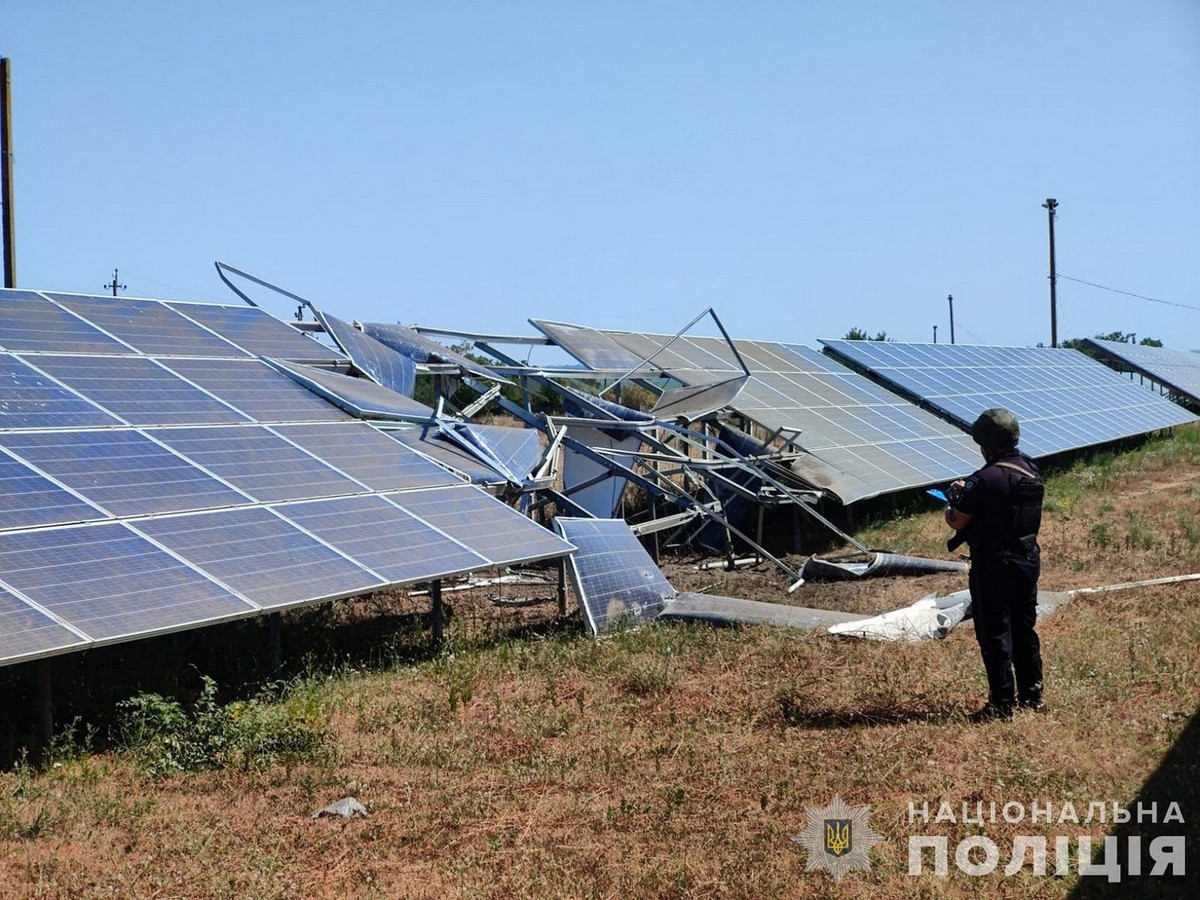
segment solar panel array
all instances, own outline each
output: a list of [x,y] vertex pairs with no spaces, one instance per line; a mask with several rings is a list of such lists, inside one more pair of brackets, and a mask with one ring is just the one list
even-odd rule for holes
[[424,419],[433,411],[382,387],[333,372],[346,358],[254,307],[1,290],[0,309],[0,664],[157,634],[479,569],[561,555],[570,545],[349,412]]
[[1090,338],[1084,341],[1108,357],[1157,382],[1176,394],[1196,404],[1200,404],[1200,353],[1182,351]]
[[[729,405],[739,413],[772,433],[782,428],[805,453],[793,467],[804,480],[828,490],[845,503],[895,491],[947,481],[973,471],[979,464],[978,450],[969,437],[957,428],[812,349],[794,344],[740,340],[733,342],[751,374]],[[530,320],[534,325],[589,368],[631,369],[644,359],[653,356],[649,369],[665,371],[686,385],[714,384],[745,373],[727,344],[719,338],[641,334]]]
[[570,570],[575,591],[580,604],[584,608],[591,630],[597,635],[654,619],[675,596],[676,592],[624,521],[619,519],[589,519],[558,516],[554,521],[559,533],[579,549],[578,559],[571,557]]
[[974,346],[958,344],[910,344],[893,342],[822,340],[829,352],[865,370],[894,389],[916,398],[967,428],[985,408],[1004,407],[1016,414],[1021,427],[1020,447],[1027,455],[1038,457],[1099,444],[1195,421],[1196,417],[1143,386],[1135,384],[1100,363],[1073,349]]

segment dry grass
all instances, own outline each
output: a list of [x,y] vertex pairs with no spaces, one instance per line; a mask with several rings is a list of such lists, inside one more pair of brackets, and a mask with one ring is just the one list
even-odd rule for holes
[[[980,829],[962,824],[911,825],[909,803],[1020,802],[1133,801],[1200,705],[1200,635],[1194,582],[1077,599],[1041,625],[1051,711],[1006,724],[970,725],[961,714],[981,701],[986,686],[969,625],[942,642],[905,646],[858,643],[779,630],[656,627],[598,642],[568,630],[485,644],[459,642],[433,659],[333,675],[309,674],[332,711],[329,754],[297,763],[150,780],[126,754],[59,750],[56,764],[0,774],[0,895],[27,897],[824,897],[1063,897],[1077,886],[1073,877],[968,878],[951,865],[949,878],[907,876],[907,838],[918,831],[947,834],[953,844]],[[1044,532],[1046,589],[1065,589],[1200,570],[1200,444],[1194,433],[1059,475],[1052,480]],[[667,570],[678,588],[874,612],[965,586],[962,576],[807,586],[788,597],[783,579],[767,569],[718,574],[676,564]],[[790,839],[805,826],[805,806],[825,806],[835,794],[871,809],[870,825],[884,836],[869,872],[850,873],[836,888],[827,872],[806,872],[804,851]],[[864,537],[869,546],[943,555],[944,528],[935,510],[879,525]],[[309,819],[310,812],[348,794],[371,810],[366,820]],[[984,829],[1003,848],[1019,828],[1001,823]],[[1020,831],[1054,835],[1060,827],[1025,824]],[[1194,845],[1198,808],[1184,806]],[[1107,825],[1068,828],[1100,838]]]

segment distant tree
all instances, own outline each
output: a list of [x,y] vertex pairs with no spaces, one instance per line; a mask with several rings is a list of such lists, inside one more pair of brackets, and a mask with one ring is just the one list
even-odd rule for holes
[[889,339],[885,331],[880,331],[873,337],[869,335],[866,331],[856,326],[850,329],[843,338],[847,340],[861,340],[888,341]]
[[[1093,358],[1105,361],[1106,357],[1098,351],[1085,343],[1084,339],[1078,338],[1073,338],[1060,342],[1059,347],[1075,349]],[[1137,333],[1126,333],[1118,331],[1108,333],[1095,335],[1095,339],[1113,342],[1133,344]],[[1140,346],[1163,347],[1162,341],[1155,338],[1146,337],[1137,342]]]

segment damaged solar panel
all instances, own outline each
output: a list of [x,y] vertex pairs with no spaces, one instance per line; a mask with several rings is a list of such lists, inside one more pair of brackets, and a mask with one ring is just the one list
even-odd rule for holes
[[732,388],[745,373],[728,344],[720,338],[647,334],[529,320],[579,361],[592,368],[631,369],[650,356],[647,378],[664,371],[686,386],[716,386],[729,381],[729,406],[770,433],[780,432],[803,452],[793,465],[797,476],[848,503],[885,493],[947,481],[973,471],[978,465],[978,451],[964,432],[810,348],[776,342],[737,340],[733,343],[751,373],[735,393]]

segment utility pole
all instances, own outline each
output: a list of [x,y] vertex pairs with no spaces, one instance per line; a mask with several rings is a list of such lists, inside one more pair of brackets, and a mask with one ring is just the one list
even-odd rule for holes
[[3,208],[3,256],[4,288],[16,288],[16,279],[15,210],[13,204],[13,158],[12,143],[10,59],[0,57],[0,204]]
[[955,344],[954,315],[953,296],[948,294],[949,312],[950,336],[950,343]]
[[1051,336],[1051,347],[1057,348],[1056,293],[1055,237],[1054,230],[1054,224],[1058,202],[1053,198],[1048,198],[1042,206],[1048,210],[1049,238],[1050,292]]
[[126,289],[127,285],[118,283],[118,270],[114,268],[114,271],[111,282],[103,285],[104,289],[111,289],[112,296],[116,298],[118,289]]

